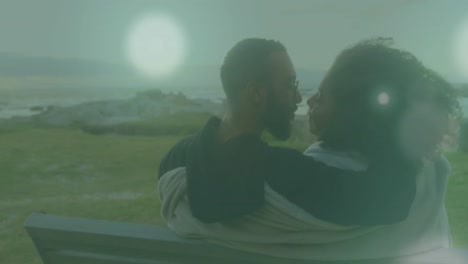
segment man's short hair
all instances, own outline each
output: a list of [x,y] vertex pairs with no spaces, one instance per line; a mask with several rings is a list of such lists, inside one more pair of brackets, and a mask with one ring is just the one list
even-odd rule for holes
[[221,66],[220,75],[223,87],[227,97],[228,102],[233,103],[238,102],[241,93],[249,81],[264,81],[270,77],[269,56],[275,52],[286,52],[284,45],[277,41],[258,38],[248,38],[237,43],[225,56],[223,65]]

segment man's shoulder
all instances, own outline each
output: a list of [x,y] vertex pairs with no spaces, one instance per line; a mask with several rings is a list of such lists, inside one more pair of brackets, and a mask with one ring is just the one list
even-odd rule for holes
[[180,152],[184,152],[199,139],[199,135],[197,132],[196,134],[192,134],[185,137],[178,141],[169,151],[166,155],[166,157],[176,155],[180,153]]
[[180,140],[172,147],[170,151],[176,151],[177,149],[184,148],[192,144],[196,141],[199,136],[199,135],[197,132],[196,134],[192,134],[185,137]]
[[[254,134],[243,134],[230,139],[219,145],[216,151],[221,157],[221,158],[229,156],[237,156],[236,160],[249,160],[247,163],[250,167],[252,163],[259,162],[267,162],[267,166],[272,168],[278,165],[281,165],[291,160],[302,160],[307,159],[302,153],[294,149],[270,145],[260,137]],[[242,162],[238,165],[241,166]]]
[[198,139],[199,135],[200,134],[196,133],[185,137],[177,142],[167,153],[160,162],[159,167],[159,178],[166,172],[173,169],[186,166],[187,159],[189,150]]

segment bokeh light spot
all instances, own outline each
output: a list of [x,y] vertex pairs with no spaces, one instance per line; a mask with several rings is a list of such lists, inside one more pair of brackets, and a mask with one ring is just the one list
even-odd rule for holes
[[379,104],[382,105],[386,105],[390,102],[390,98],[389,94],[385,92],[381,92],[381,94],[380,92],[377,98]]
[[456,67],[460,74],[464,77],[467,82],[468,80],[468,17],[462,23],[456,33],[454,41],[454,47],[453,52],[454,60]]
[[155,79],[160,79],[174,74],[182,65],[185,59],[187,51],[187,41],[183,29],[173,17],[167,14],[153,14],[140,17],[131,28],[128,35],[126,48],[128,58],[137,71],[146,76]]

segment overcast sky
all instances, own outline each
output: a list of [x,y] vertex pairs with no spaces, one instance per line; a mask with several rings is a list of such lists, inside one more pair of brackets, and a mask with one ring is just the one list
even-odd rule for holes
[[468,0],[325,0],[321,1],[305,0],[274,1],[270,0],[235,0],[231,1],[215,0],[168,0],[164,1],[118,0],[0,0],[0,53],[11,53],[60,58],[90,59],[105,62],[128,64],[125,51],[125,43],[132,23],[144,14],[163,11],[176,18],[187,34],[190,47],[186,64],[219,66],[227,50],[238,40],[248,37],[262,37],[278,39],[286,45],[297,67],[313,70],[326,70],[340,50],[360,40],[377,36],[386,36],[395,38],[397,46],[411,51],[426,64],[452,80],[462,80],[462,74],[456,67],[453,52],[454,40],[464,20],[468,19]]

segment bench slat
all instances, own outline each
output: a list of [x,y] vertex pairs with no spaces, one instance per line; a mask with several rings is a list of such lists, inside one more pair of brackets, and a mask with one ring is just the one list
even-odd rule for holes
[[45,254],[47,259],[50,263],[55,263],[78,264],[86,263],[101,264],[163,264],[168,264],[172,262],[155,261],[149,260],[139,260],[135,258],[131,258],[111,256],[102,254],[98,254],[78,252],[72,251],[52,251]]
[[127,264],[131,263],[142,264],[171,263],[212,263],[235,264],[240,263],[277,264],[281,263],[302,264],[306,263],[311,264],[317,263],[340,264],[424,264],[468,264],[468,250],[442,249],[420,255],[389,260],[332,261],[334,262],[297,260],[280,258],[245,252],[227,248],[194,239],[184,239],[179,237],[167,228],[155,226],[136,224],[130,224],[70,217],[55,216],[33,213],[25,223],[25,228],[35,244],[44,264],[86,264],[90,263],[103,264]]
[[[82,219],[78,218],[55,216],[33,213],[25,223],[25,228],[35,243],[42,258],[46,259],[41,252],[53,249],[58,251],[72,249],[78,252],[103,253],[124,256],[144,257],[150,259],[172,260],[180,258],[181,263],[194,263],[195,259],[205,263],[209,260],[218,260],[224,263],[230,260],[234,263],[284,263],[285,260],[226,248],[199,240],[183,239],[178,237],[169,229],[156,226],[133,224],[127,224],[97,220]],[[311,263],[301,260],[288,260],[288,263]]]

